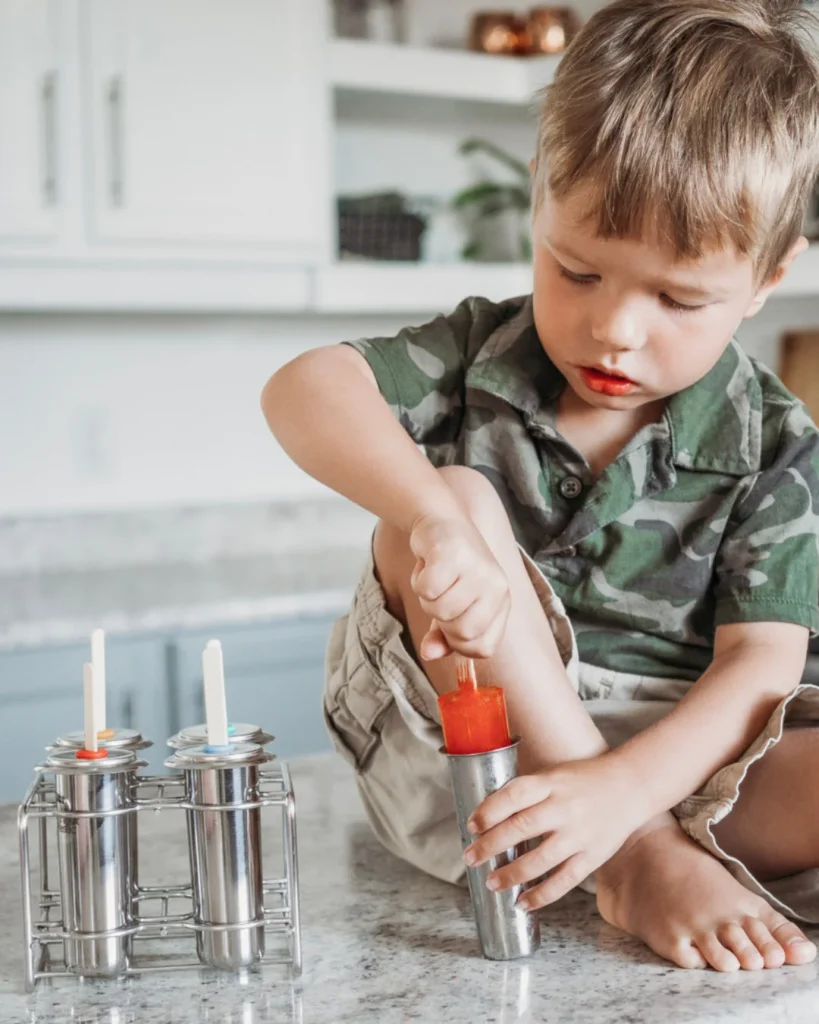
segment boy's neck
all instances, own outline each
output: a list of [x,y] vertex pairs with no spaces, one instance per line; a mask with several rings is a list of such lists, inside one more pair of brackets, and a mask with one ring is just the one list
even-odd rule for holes
[[595,477],[599,476],[610,463],[615,460],[625,446],[645,425],[658,421],[662,416],[666,403],[664,399],[627,410],[606,409],[593,407],[577,396],[568,385],[558,399],[557,414],[557,427],[562,435],[586,460]]

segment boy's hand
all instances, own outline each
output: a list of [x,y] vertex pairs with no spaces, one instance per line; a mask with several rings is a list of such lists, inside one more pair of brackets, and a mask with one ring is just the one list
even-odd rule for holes
[[571,762],[528,776],[518,777],[490,796],[476,809],[469,822],[470,832],[481,834],[464,852],[468,864],[477,865],[523,841],[544,836],[539,846],[489,876],[490,887],[502,890],[530,881],[551,870],[549,878],[525,892],[517,902],[528,910],[547,905],[562,897],[610,858],[646,819],[639,805],[639,782],[628,767],[609,752],[592,759]]
[[417,520],[410,534],[410,547],[418,560],[412,574],[411,585],[422,609],[434,619],[421,645],[420,656],[428,661],[440,659],[454,652],[473,658],[488,658],[494,653],[504,634],[511,604],[508,582],[504,572],[478,530],[469,519],[443,518],[429,515]]

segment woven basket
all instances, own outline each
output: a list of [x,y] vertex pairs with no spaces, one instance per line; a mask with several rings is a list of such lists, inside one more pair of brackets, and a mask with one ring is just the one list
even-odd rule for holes
[[354,213],[340,213],[339,218],[339,248],[341,253],[377,260],[398,260],[419,261],[421,250],[421,240],[427,222],[418,215],[407,213],[380,213],[358,212]]

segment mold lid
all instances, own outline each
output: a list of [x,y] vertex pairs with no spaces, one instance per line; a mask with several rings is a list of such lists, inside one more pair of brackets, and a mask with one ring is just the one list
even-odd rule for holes
[[[272,742],[274,738],[271,734],[264,732],[260,726],[246,723],[229,723],[228,728],[229,743],[252,743],[264,746]],[[182,729],[168,740],[168,746],[177,749],[188,746],[207,745],[207,727],[204,723]]]
[[125,749],[108,751],[107,756],[101,758],[85,759],[77,757],[78,749],[66,748],[52,751],[43,767],[45,771],[55,772],[59,774],[108,774],[130,770],[141,766],[145,763],[138,760],[134,751]]
[[183,747],[177,750],[165,763],[166,767],[187,770],[206,770],[210,769],[240,767],[248,765],[260,765],[274,760],[274,756],[255,743],[231,743],[222,747],[214,747],[206,745]]
[[[145,740],[139,731],[131,729],[117,729],[113,730],[106,730],[98,735],[98,739],[101,746],[108,750],[141,750],[152,745],[150,740]],[[57,738],[52,749],[62,749],[66,748],[75,750],[83,748],[85,744],[84,731],[74,731],[62,735]]]

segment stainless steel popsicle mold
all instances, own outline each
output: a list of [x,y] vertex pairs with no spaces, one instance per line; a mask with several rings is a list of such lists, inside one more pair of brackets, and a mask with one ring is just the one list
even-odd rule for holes
[[[77,760],[74,747],[58,741],[36,773],[18,811],[26,990],[32,991],[40,979],[63,976],[123,976],[211,966],[234,971],[258,964],[286,964],[297,977],[302,968],[295,801],[288,765],[256,746],[231,743],[221,762],[212,755],[199,769],[189,763],[179,775],[141,776],[136,772],[144,766],[134,749],[112,747],[107,758],[96,761]],[[186,826],[179,813],[180,842],[187,828],[190,876],[168,884],[144,886],[137,880],[138,821],[142,815],[185,812]],[[275,875],[265,879],[260,838],[261,826],[269,814],[279,821],[282,838],[281,864]],[[186,755],[182,748],[170,760]],[[54,872],[54,852],[60,871]]]
[[263,956],[265,947],[262,868],[261,815],[257,800],[260,766],[274,759],[256,744],[240,743],[217,749],[206,745],[181,748],[166,763],[166,767],[182,769],[186,786],[188,843],[193,891],[194,921],[199,927],[196,936],[199,959],[208,966],[233,971],[252,965]]
[[[536,951],[540,944],[540,929],[537,917],[516,905],[523,886],[517,886],[502,892],[494,892],[486,887],[487,875],[527,852],[528,844],[521,844],[475,868],[467,867],[467,877],[480,946],[484,957],[494,960],[509,960],[527,956]],[[468,831],[467,822],[472,813],[489,794],[501,788],[517,774],[517,741],[506,747],[486,753],[462,755],[447,754],[450,768],[456,813],[463,849],[471,843],[473,838]]]
[[[137,754],[153,745],[151,741],[144,738],[139,731],[132,729],[111,729],[101,743],[108,752],[132,751]],[[138,817],[134,814],[126,814],[123,827],[126,831],[130,850],[129,869],[131,883],[135,891],[138,886],[139,870]],[[81,731],[74,731],[59,736],[52,747],[46,749],[52,755],[67,750],[76,751],[85,747],[85,734]]]
[[64,749],[51,754],[45,766],[54,773],[58,813],[57,843],[62,913],[67,937],[64,944],[65,965],[71,973],[94,977],[118,976],[128,969],[132,951],[134,897],[132,821],[136,809],[134,799],[134,780],[137,769],[143,765],[132,751],[120,750],[98,760],[78,760],[74,750]]

